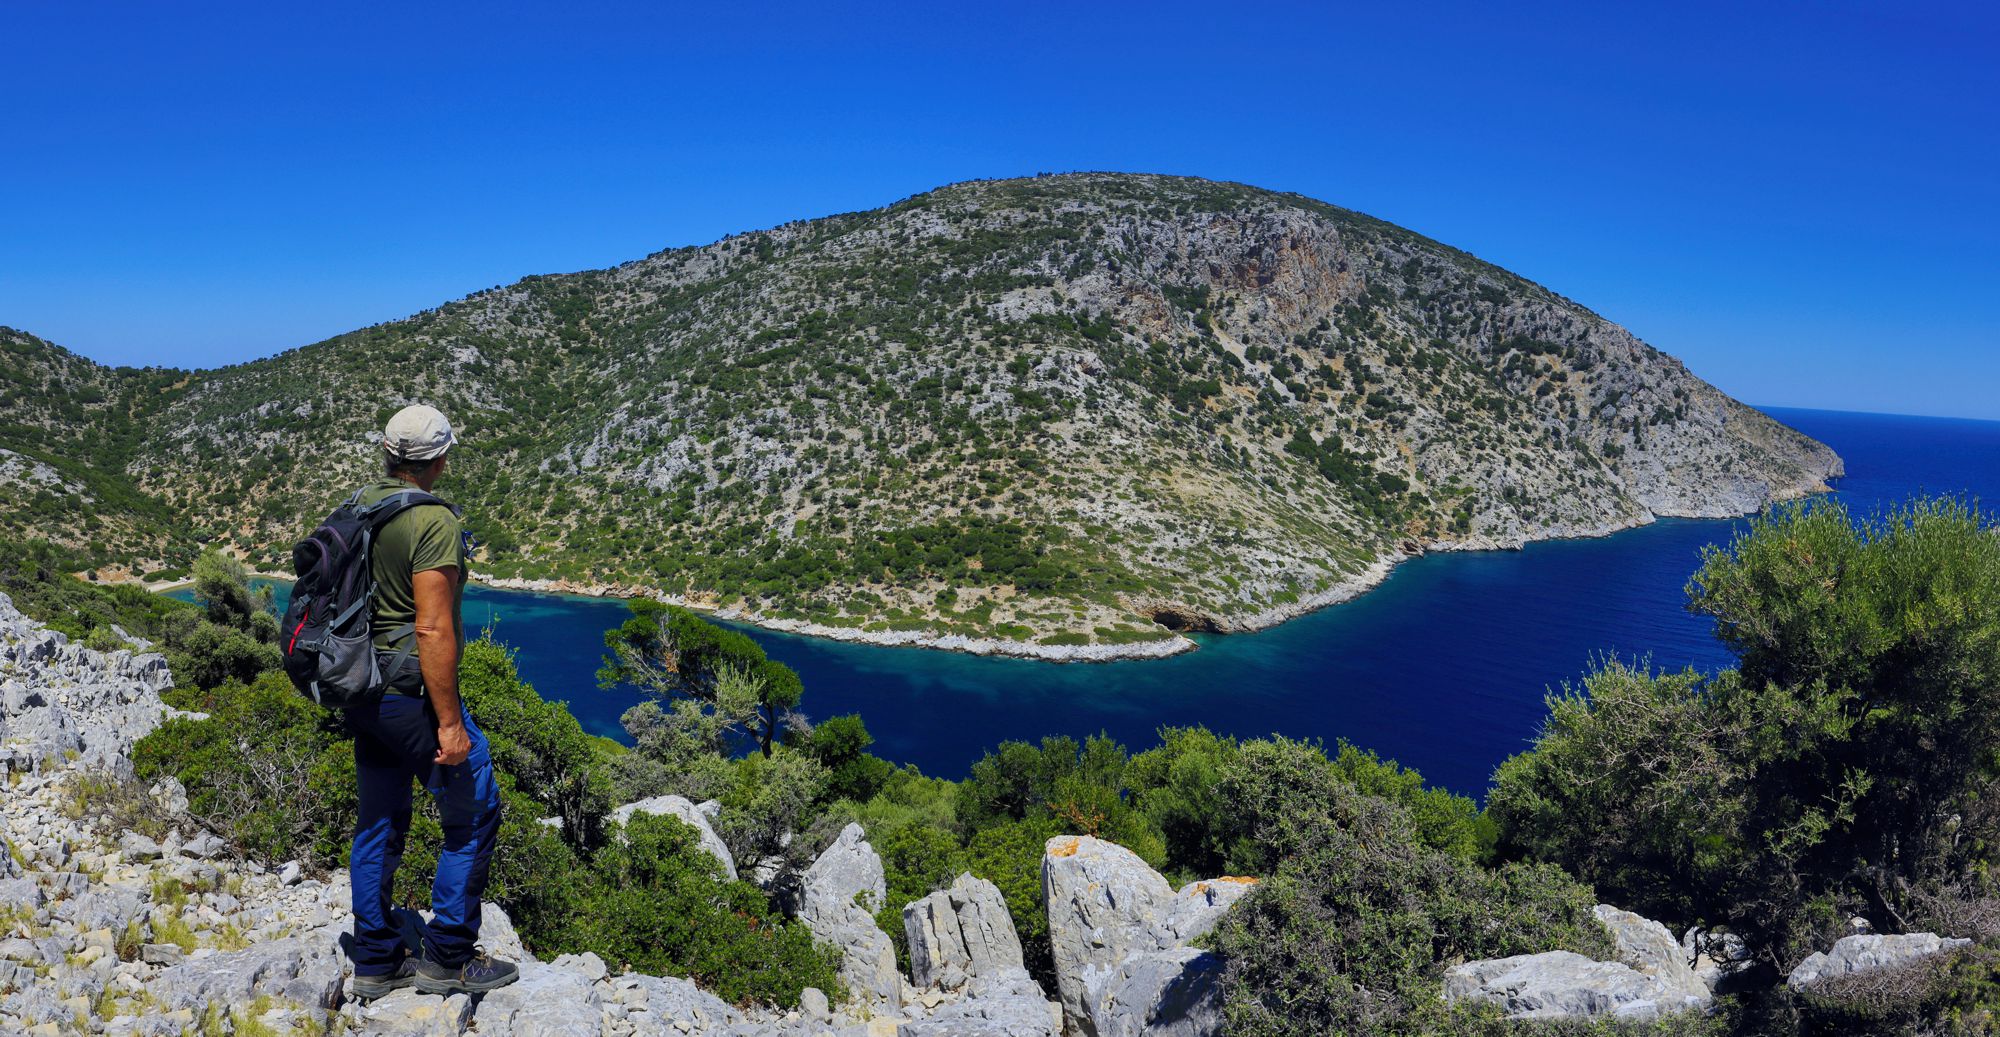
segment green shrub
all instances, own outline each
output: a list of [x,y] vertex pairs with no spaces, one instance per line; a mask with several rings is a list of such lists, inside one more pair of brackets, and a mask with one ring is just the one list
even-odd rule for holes
[[1689,588],[1692,609],[1716,617],[1718,635],[1737,653],[1742,668],[1705,680],[1693,674],[1654,676],[1610,663],[1586,678],[1583,691],[1557,696],[1535,749],[1502,765],[1489,804],[1505,854],[1554,861],[1596,885],[1606,898],[1673,923],[1727,926],[1782,971],[1839,934],[1840,919],[1859,912],[1892,929],[1907,929],[1939,901],[1992,898],[1992,849],[2000,843],[2000,726],[2000,536],[1969,508],[1950,501],[1919,503],[1857,525],[1837,504],[1788,505],[1759,518],[1727,548],[1710,549]]
[[969,778],[960,785],[956,810],[962,831],[970,838],[982,830],[1019,820],[1051,820],[1058,831],[1098,836],[1126,846],[1156,868],[1166,865],[1165,845],[1158,828],[1126,798],[1125,776],[1128,760],[1124,747],[1105,735],[1089,738],[1080,746],[1068,736],[1046,737],[1039,746],[1009,740],[972,766]]
[[136,774],[146,783],[171,775],[188,790],[190,814],[210,828],[265,862],[296,858],[316,867],[332,867],[345,860],[356,807],[356,784],[351,746],[336,715],[302,698],[282,673],[269,672],[247,685],[234,680],[184,698],[188,707],[208,714],[207,719],[172,718],[137,743],[133,755]]
[[613,839],[597,852],[584,881],[573,880],[567,893],[568,923],[556,929],[546,944],[554,952],[596,951],[616,968],[623,964],[644,972],[688,976],[732,1003],[754,1001],[795,1008],[804,987],[814,986],[840,997],[837,950],[816,944],[805,927],[774,914],[764,894],[749,883],[723,881],[718,861],[699,849],[695,830],[676,819],[640,814],[624,827],[624,840]]
[[1407,809],[1379,797],[1364,795],[1340,778],[1323,784],[1298,743],[1247,744],[1267,759],[1232,778],[1231,790],[1252,800],[1257,817],[1271,822],[1273,806],[1298,813],[1265,840],[1239,845],[1232,856],[1270,867],[1262,883],[1228,914],[1212,939],[1224,958],[1227,1023],[1232,1035],[1409,1034],[1439,1032],[1442,971],[1462,960],[1566,949],[1605,959],[1613,952],[1608,935],[1592,916],[1593,894],[1553,867],[1511,865],[1496,872],[1421,843]]
[[1221,797],[1220,786],[1224,772],[1236,762],[1239,751],[1236,739],[1219,737],[1203,727],[1161,729],[1161,746],[1133,755],[1124,773],[1135,806],[1161,834],[1170,875],[1178,882],[1220,875],[1226,868],[1228,856],[1225,831],[1216,822],[1230,810]]
[[1955,1037],[1989,1037],[2000,1032],[2000,952],[1989,946],[1976,946],[1966,951],[1915,962],[1901,967],[1868,971],[1824,981],[1801,993],[1781,987],[1763,999],[1762,1011],[1774,1024],[1804,1037],[1849,1037],[1879,1035],[1951,1035]]
[[459,692],[487,738],[496,769],[511,776],[516,788],[541,808],[536,814],[562,818],[562,835],[582,853],[601,843],[603,819],[613,805],[611,786],[596,740],[587,734],[562,702],[545,701],[519,676],[510,650],[486,637],[466,644],[459,675]]
[[860,716],[850,714],[828,718],[816,726],[801,747],[829,772],[824,796],[829,800],[867,801],[878,792],[895,769],[889,762],[865,752],[874,740]]

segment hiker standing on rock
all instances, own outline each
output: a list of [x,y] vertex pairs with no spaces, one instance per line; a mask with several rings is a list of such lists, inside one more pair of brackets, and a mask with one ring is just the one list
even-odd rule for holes
[[[369,565],[374,585],[370,632],[383,690],[343,709],[353,739],[360,804],[350,863],[354,933],[355,996],[370,999],[412,984],[430,993],[479,992],[506,985],[518,978],[518,966],[476,952],[482,897],[500,818],[500,801],[486,739],[459,698],[457,676],[464,640],[461,606],[467,572],[466,539],[457,510],[428,494],[445,469],[456,435],[440,411],[420,405],[403,408],[388,421],[384,437],[384,478],[361,489],[349,503],[372,517],[373,541]],[[391,912],[391,892],[412,817],[412,779],[420,780],[436,801],[444,835],[432,891],[433,917],[423,934],[421,955],[413,955],[402,940]]]

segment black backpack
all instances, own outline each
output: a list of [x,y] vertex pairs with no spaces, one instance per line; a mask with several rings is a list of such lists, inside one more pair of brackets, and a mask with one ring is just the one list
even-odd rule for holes
[[457,508],[424,491],[413,489],[393,493],[372,505],[359,504],[364,491],[358,491],[293,548],[292,559],[296,580],[282,625],[280,645],[284,668],[298,691],[324,707],[344,709],[377,700],[390,682],[400,678],[415,646],[413,622],[392,633],[392,641],[409,639],[386,667],[380,664],[371,637],[375,588],[370,559],[375,534],[394,517],[415,506],[437,503],[459,513]]

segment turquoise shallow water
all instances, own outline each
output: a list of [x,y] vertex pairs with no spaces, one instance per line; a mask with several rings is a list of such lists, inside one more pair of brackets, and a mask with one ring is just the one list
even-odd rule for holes
[[[1544,692],[1580,674],[1595,657],[1650,658],[1656,666],[1714,669],[1730,662],[1702,620],[1683,611],[1683,589],[1704,544],[1728,540],[1738,522],[1667,520],[1606,538],[1532,544],[1522,551],[1432,555],[1407,562],[1368,595],[1256,634],[1201,637],[1201,650],[1164,660],[1067,666],[915,649],[853,645],[745,628],[805,679],[804,709],[814,718],[855,711],[864,715],[882,756],[952,778],[1002,739],[1108,732],[1135,749],[1150,745],[1161,725],[1201,724],[1232,734],[1346,739],[1421,770],[1428,780],[1472,795],[1482,792],[1495,765],[1528,744],[1544,715]],[[2000,497],[2000,423],[1777,409],[1771,414],[1834,447],[1848,464],[1838,495],[1861,512],[1923,492]],[[474,588],[467,593],[466,619],[517,648],[521,671],[545,697],[564,699],[590,731],[621,737],[617,717],[637,699],[630,690],[599,691],[594,681],[603,632],[622,621],[625,607],[617,601]]]

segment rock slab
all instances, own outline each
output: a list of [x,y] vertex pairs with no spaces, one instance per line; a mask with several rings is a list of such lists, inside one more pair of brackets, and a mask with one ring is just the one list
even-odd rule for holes
[[1632,1021],[1654,1020],[1677,997],[1664,982],[1620,962],[1600,962],[1566,950],[1464,963],[1445,972],[1445,1000],[1481,1002],[1496,1005],[1511,1019],[1583,1019],[1603,1017]]
[[837,946],[842,954],[841,978],[855,996],[891,1011],[901,1007],[903,981],[896,962],[893,943],[873,919],[887,897],[882,861],[866,840],[862,826],[850,823],[802,875],[798,917],[816,937]]
[[1058,836],[1045,844],[1042,877],[1065,1032],[1076,1037],[1144,1035],[1186,1037],[1220,1033],[1220,967],[1212,955],[1187,945],[1210,930],[1232,904],[1255,886],[1252,880],[1229,878],[1192,883],[1177,891],[1139,857],[1121,846],[1089,836]]
[[921,989],[959,990],[974,978],[1025,974],[1022,948],[1001,892],[991,882],[962,873],[948,890],[937,891],[904,907],[903,916],[915,986]]
[[1823,981],[1854,974],[1903,966],[1969,945],[1970,939],[1943,938],[1930,932],[1895,935],[1853,935],[1838,940],[1830,951],[1815,953],[1799,964],[1787,978],[1787,984],[1794,989],[1802,989]]

